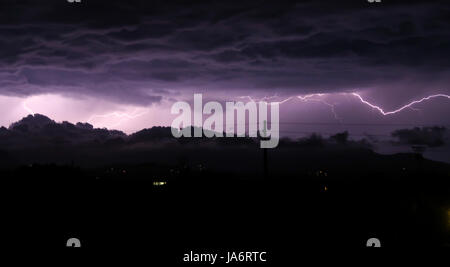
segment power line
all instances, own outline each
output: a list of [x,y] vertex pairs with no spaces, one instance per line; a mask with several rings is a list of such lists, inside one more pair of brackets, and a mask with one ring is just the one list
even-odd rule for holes
[[[422,127],[443,126],[449,126],[450,128],[450,124],[434,123],[425,124],[403,123],[341,123],[335,122],[337,123],[319,122],[279,122],[280,125],[325,125],[346,126],[405,126]],[[252,123],[247,122],[243,123],[239,123],[235,125],[249,125],[258,124],[256,123]]]
[[[331,135],[335,135],[336,133],[337,132],[332,133],[326,132],[305,131],[282,131],[283,135],[285,133],[305,134],[320,134]],[[391,135],[375,134],[356,134],[348,133],[349,136],[361,136],[368,137],[372,136],[381,137],[392,137]]]

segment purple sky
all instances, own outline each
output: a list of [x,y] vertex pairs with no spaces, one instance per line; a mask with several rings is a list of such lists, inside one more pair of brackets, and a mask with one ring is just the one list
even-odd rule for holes
[[[389,111],[432,94],[450,94],[449,82],[450,52],[450,5],[445,1],[387,1],[380,4],[371,4],[366,1],[241,1],[237,4],[230,1],[197,1],[193,3],[168,1],[84,1],[80,5],[60,1],[1,1],[0,7],[0,124],[5,126],[31,112],[44,114],[58,121],[88,121],[96,126],[121,129],[129,133],[140,129],[157,125],[169,125],[171,121],[170,106],[177,100],[192,100],[194,92],[203,93],[205,98],[217,100],[243,100],[240,96],[256,98],[278,95],[277,102],[294,96],[281,107],[281,135],[315,131],[324,133],[349,130],[354,134],[388,135],[391,129],[433,124],[450,125],[450,100],[443,98],[430,99],[394,115],[384,116],[350,93],[357,92],[367,101]],[[316,93],[326,94],[309,102],[294,97]],[[334,115],[329,104],[334,105]]]

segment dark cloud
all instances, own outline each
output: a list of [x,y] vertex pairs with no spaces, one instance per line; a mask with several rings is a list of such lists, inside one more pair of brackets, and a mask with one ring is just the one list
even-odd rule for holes
[[[206,88],[210,90],[277,90],[279,94],[322,92],[374,87],[399,90],[407,94],[420,94],[425,90],[441,89],[449,81],[450,31],[450,6],[444,1],[391,1],[375,6],[365,1],[242,1],[238,3],[229,1],[112,1],[85,1],[80,4],[72,4],[60,0],[43,2],[29,1],[2,1],[0,11],[0,94],[29,95],[43,93],[76,93],[106,98],[116,101],[145,105],[160,101],[168,89],[177,91],[195,88]],[[408,84],[408,89],[403,88],[403,81]]]
[[392,133],[392,136],[398,139],[398,143],[399,142],[403,144],[416,145],[426,145],[431,147],[444,146],[445,142],[448,137],[446,128],[442,127],[427,127],[419,128],[417,127],[412,129],[403,129],[397,130]]

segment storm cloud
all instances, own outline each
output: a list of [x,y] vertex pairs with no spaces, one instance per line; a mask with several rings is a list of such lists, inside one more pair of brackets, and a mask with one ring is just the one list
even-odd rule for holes
[[444,145],[448,137],[447,129],[443,127],[423,127],[421,128],[417,127],[412,129],[402,129],[394,131],[392,134],[393,137],[397,138],[399,143],[413,145],[426,145],[430,147],[435,147]]
[[376,88],[379,94],[389,92],[398,97],[422,95],[427,91],[446,92],[445,84],[449,83],[450,31],[450,6],[443,1],[392,1],[375,5],[364,1],[241,1],[237,4],[230,1],[107,1],[83,1],[79,4],[59,1],[2,1],[0,9],[0,95],[26,96],[47,93],[54,93],[76,96],[87,95],[124,103],[147,105],[201,88],[213,92],[266,92],[289,95],[319,92],[343,92]]

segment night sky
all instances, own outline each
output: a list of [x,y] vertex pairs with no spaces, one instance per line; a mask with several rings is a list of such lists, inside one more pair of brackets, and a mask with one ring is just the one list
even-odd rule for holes
[[[104,1],[83,0],[79,3],[69,3],[65,0],[45,1],[13,1],[1,0],[0,8],[0,124],[6,126],[30,113],[40,113],[59,121],[87,121],[97,127],[117,128],[128,133],[156,125],[171,125],[170,105],[179,100],[192,100],[194,93],[203,93],[204,98],[218,101],[256,99],[271,97],[271,101],[285,101],[281,106],[281,135],[288,136],[318,131],[324,134],[347,130],[355,137],[369,135],[376,137],[388,136],[393,129],[427,125],[450,125],[450,99],[444,95],[450,95],[450,5],[445,1],[394,1],[384,0],[380,3],[369,3],[365,0],[343,1]],[[398,109],[412,101],[436,94],[444,94],[404,109],[395,114],[386,115],[364,102],[354,93],[386,112]]]

